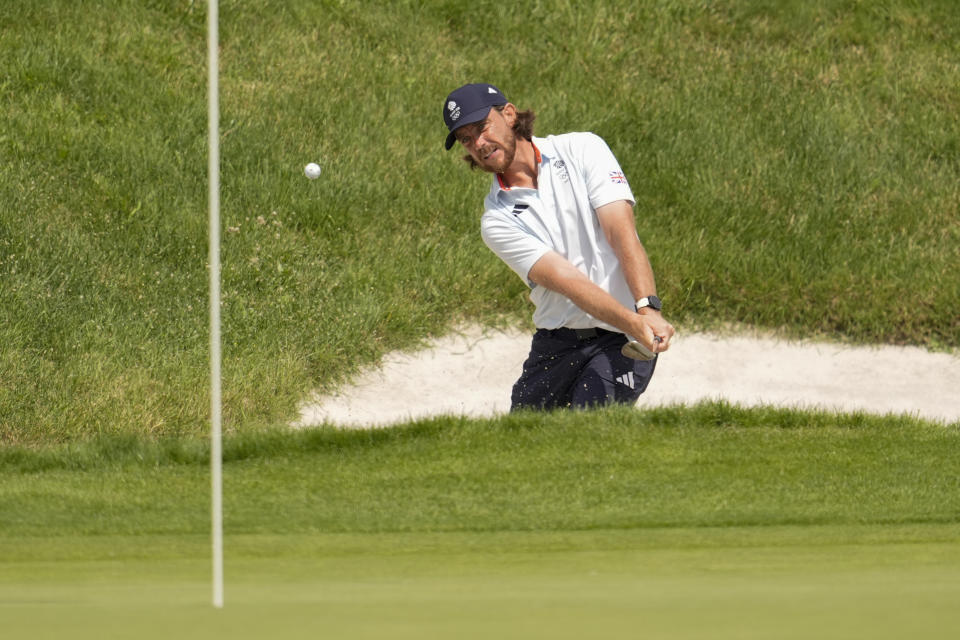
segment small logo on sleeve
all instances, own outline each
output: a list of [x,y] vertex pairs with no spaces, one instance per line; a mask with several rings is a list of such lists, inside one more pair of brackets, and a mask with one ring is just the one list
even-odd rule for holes
[[514,216],[518,216],[529,208],[529,204],[518,203],[513,207],[512,213]]
[[610,179],[613,183],[620,184],[627,184],[627,180],[624,175],[622,171],[613,171],[609,173]]

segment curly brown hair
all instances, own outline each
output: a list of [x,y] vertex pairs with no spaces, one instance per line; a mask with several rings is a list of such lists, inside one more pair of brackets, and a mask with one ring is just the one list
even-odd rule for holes
[[[532,140],[533,134],[533,126],[535,118],[535,113],[531,110],[521,111],[517,110],[517,118],[513,130],[517,136],[528,140]],[[475,169],[479,166],[469,154],[463,155],[463,160],[469,165],[471,169]],[[501,113],[505,105],[492,107]]]

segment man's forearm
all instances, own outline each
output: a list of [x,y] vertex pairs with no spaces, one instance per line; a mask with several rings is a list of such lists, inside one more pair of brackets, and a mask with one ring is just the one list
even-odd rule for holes
[[632,205],[626,201],[616,201],[603,206],[596,210],[597,217],[606,238],[618,259],[627,284],[636,300],[657,293],[655,278],[648,256],[637,235]]
[[551,251],[538,260],[528,275],[529,279],[539,285],[565,296],[578,307],[598,320],[617,328],[625,334],[642,342],[656,353],[668,350],[674,330],[658,311],[645,309],[639,314],[625,307],[611,295],[593,282],[564,257]]
[[596,284],[559,254],[551,252],[542,257],[534,266],[529,273],[530,280],[539,285],[565,296],[578,307],[598,320],[615,327],[629,335],[635,336],[639,335],[640,327],[639,316],[631,309],[627,308],[611,295]]

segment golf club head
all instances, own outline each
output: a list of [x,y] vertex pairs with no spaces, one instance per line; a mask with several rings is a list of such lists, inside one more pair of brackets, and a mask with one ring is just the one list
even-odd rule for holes
[[637,360],[646,361],[653,359],[655,355],[652,351],[638,341],[630,341],[623,345],[621,352],[624,356]]
[[[621,352],[624,356],[637,360],[646,361],[651,360],[656,357],[656,354],[644,345],[636,340],[632,340],[623,345]],[[659,335],[654,338],[657,342],[663,341]]]

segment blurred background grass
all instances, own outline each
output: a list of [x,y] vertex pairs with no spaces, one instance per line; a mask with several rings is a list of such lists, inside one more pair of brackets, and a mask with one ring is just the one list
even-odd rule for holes
[[[489,178],[466,171],[456,152],[444,153],[440,107],[445,94],[463,82],[494,82],[519,106],[536,110],[538,135],[588,129],[604,136],[620,160],[637,198],[637,226],[652,258],[670,318],[684,329],[746,324],[795,336],[953,348],[960,346],[960,51],[960,7],[951,0],[772,2],[564,2],[501,3],[308,1],[244,2],[225,0],[220,3],[225,427],[231,432],[287,421],[306,392],[340,382],[388,350],[408,347],[459,322],[528,323],[525,286],[482,245],[476,228]],[[201,435],[208,421],[205,3],[191,1],[7,2],[0,13],[0,155],[0,443],[64,442],[100,434]],[[325,173],[311,183],[301,173],[307,161],[321,162]]]

